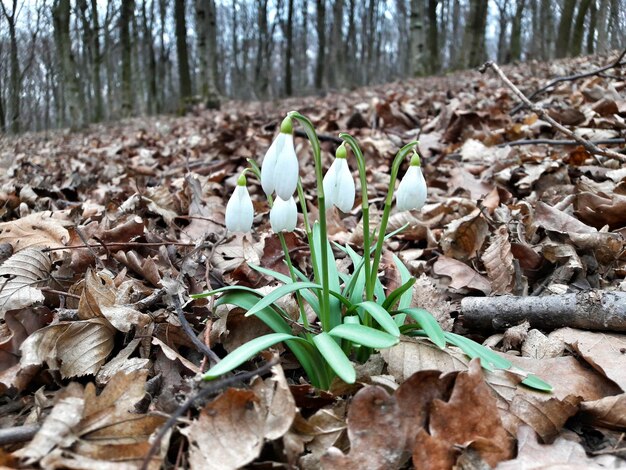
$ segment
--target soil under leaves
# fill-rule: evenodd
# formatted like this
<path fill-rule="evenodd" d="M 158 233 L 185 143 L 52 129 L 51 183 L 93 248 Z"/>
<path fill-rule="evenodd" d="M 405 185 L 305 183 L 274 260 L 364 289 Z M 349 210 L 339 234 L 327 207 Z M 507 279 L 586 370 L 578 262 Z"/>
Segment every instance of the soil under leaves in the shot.
<path fill-rule="evenodd" d="M 460 300 L 468 296 L 544 296 L 589 290 L 626 292 L 626 169 L 617 162 L 593 156 L 577 145 L 505 145 L 517 140 L 562 139 L 547 123 L 525 110 L 508 115 L 517 102 L 495 75 L 466 72 L 338 93 L 269 103 L 225 103 L 221 111 L 200 111 L 185 117 L 157 117 L 93 126 L 82 132 L 48 132 L 3 139 L 0 148 L 0 466 L 33 468 L 141 468 L 159 429 L 176 409 L 202 387 L 196 379 L 209 363 L 180 324 L 183 314 L 200 340 L 221 356 L 268 330 L 258 319 L 208 301 L 185 302 L 190 294 L 235 283 L 270 291 L 272 281 L 248 267 L 249 262 L 286 273 L 281 248 L 269 225 L 268 206 L 258 182 L 248 178 L 256 213 L 254 233 L 245 236 L 225 234 L 224 208 L 247 158 L 261 160 L 286 112 L 295 108 L 311 119 L 322 136 L 325 162 L 328 167 L 338 132 L 347 131 L 359 140 L 367 161 L 373 218 L 379 218 L 393 154 L 405 143 L 418 137 L 429 191 L 428 203 L 420 213 L 392 213 L 389 230 L 410 225 L 387 243 L 382 269 L 382 281 L 390 290 L 402 282 L 390 254 L 398 255 L 416 278 L 413 303 L 429 310 L 444 328 L 486 343 L 524 370 L 535 373 L 555 386 L 551 395 L 519 386 L 520 376 L 501 371 L 486 372 L 453 347 L 443 352 L 424 340 L 408 338 L 357 367 L 357 386 L 336 382 L 328 393 L 311 388 L 291 354 L 278 347 L 281 360 L 270 372 L 222 391 L 218 387 L 186 412 L 145 465 L 150 468 L 178 466 L 201 469 L 275 465 L 334 469 L 461 468 L 536 468 L 560 464 L 560 468 L 626 468 L 626 337 L 617 331 L 547 330 L 525 322 L 503 331 L 474 330 L 463 322 Z M 588 140 L 623 137 L 626 127 L 626 72 L 618 68 L 607 74 L 564 83 L 538 98 L 551 116 Z M 545 64 L 533 63 L 503 69 L 524 92 L 537 89 L 551 78 L 589 70 L 610 62 L 611 57 L 588 57 Z M 363 249 L 359 206 L 348 214 L 329 213 L 330 239 Z M 295 138 L 304 188 L 310 196 L 315 190 L 312 159 L 306 139 Z M 285 237 L 296 265 L 310 273 L 310 257 L 302 230 Z M 251 370 L 272 357 L 269 353 L 241 368 Z M 297 316 L 295 301 L 286 299 L 283 307 Z M 336 253 L 341 268 L 350 269 L 350 262 Z M 310 217 L 318 214 L 310 197 Z"/>

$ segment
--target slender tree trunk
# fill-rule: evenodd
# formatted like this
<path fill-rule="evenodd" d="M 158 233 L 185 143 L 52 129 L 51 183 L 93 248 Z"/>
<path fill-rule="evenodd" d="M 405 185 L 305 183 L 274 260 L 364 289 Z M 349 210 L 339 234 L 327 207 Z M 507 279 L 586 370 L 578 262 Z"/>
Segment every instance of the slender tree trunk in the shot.
<path fill-rule="evenodd" d="M 596 51 L 600 54 L 606 53 L 608 49 L 608 24 L 609 0 L 600 0 L 600 2 L 597 19 L 598 23 L 598 34 Z"/>
<path fill-rule="evenodd" d="M 189 104 L 192 94 L 191 78 L 190 73 L 188 55 L 185 9 L 185 0 L 175 0 L 175 6 L 174 10 L 176 41 L 178 61 L 179 82 L 180 96 L 180 112 L 184 112 Z"/>
<path fill-rule="evenodd" d="M 308 0 L 303 0 L 301 13 L 302 19 L 302 50 L 307 51 L 309 46 L 309 36 L 308 32 L 309 26 Z M 306 53 L 301 55 L 302 65 L 301 70 L 302 70 L 300 83 L 301 83 L 302 88 L 306 89 L 310 88 L 309 61 Z"/>
<path fill-rule="evenodd" d="M 410 70 L 412 76 L 420 76 L 425 75 L 424 44 L 424 28 L 423 19 L 424 15 L 423 0 L 411 0 L 410 9 Z"/>
<path fill-rule="evenodd" d="M 434 74 L 438 72 L 440 63 L 439 56 L 439 37 L 437 13 L 437 5 L 440 0 L 428 0 L 428 34 L 427 39 L 428 49 L 429 71 L 430 74 Z"/>
<path fill-rule="evenodd" d="M 592 0 L 582 0 L 579 6 L 572 34 L 570 49 L 570 56 L 577 56 L 581 54 L 584 35 L 584 23 L 585 17 L 589 9 Z"/>
<path fill-rule="evenodd" d="M 52 7 L 52 13 L 58 54 L 60 58 L 62 75 L 62 82 L 65 89 L 65 106 L 68 108 L 70 120 L 70 126 L 74 129 L 82 127 L 83 123 L 82 111 L 85 107 L 80 98 L 80 84 L 78 79 L 74 57 L 71 46 L 70 25 L 70 0 L 55 0 Z"/>
<path fill-rule="evenodd" d="M 257 7 L 257 14 L 259 39 L 257 45 L 255 69 L 255 84 L 257 88 L 257 92 L 260 97 L 264 98 L 268 96 L 269 82 L 269 76 L 267 68 L 271 65 L 266 62 L 267 56 L 269 37 L 269 31 L 267 14 L 268 0 L 259 0 Z"/>
<path fill-rule="evenodd" d="M 452 25 L 452 35 L 449 46 L 450 68 L 452 69 L 456 69 L 460 68 L 459 62 L 459 46 L 458 48 L 461 32 L 460 22 L 461 18 L 461 11 L 460 0 L 453 0 Z"/>
<path fill-rule="evenodd" d="M 119 23 L 122 60 L 121 77 L 122 100 L 121 102 L 122 116 L 127 117 L 132 115 L 133 111 L 133 92 L 132 69 L 132 47 L 130 33 L 130 21 L 134 11 L 134 0 L 126 0 L 122 2 Z"/>
<path fill-rule="evenodd" d="M 6 20 L 9 32 L 9 58 L 10 78 L 9 101 L 9 118 L 11 131 L 16 134 L 20 132 L 21 128 L 20 116 L 22 85 L 21 79 L 22 77 L 18 55 L 18 45 L 16 27 L 16 16 L 18 12 L 17 0 L 13 0 L 11 14 L 7 9 L 3 1 L 0 2 L 0 7 Z M 4 111 L 2 119 L 4 122 Z M 5 127 L 3 123 L 2 130 Z"/>
<path fill-rule="evenodd" d="M 316 5 L 316 27 L 318 42 L 318 51 L 316 61 L 314 85 L 316 90 L 321 90 L 323 86 L 324 74 L 325 70 L 324 66 L 326 58 L 326 0 L 317 0 Z"/>
<path fill-rule="evenodd" d="M 559 24 L 556 46 L 556 57 L 561 58 L 565 57 L 567 53 L 570 39 L 572 22 L 576 5 L 576 0 L 564 0 L 563 10 Z"/>
<path fill-rule="evenodd" d="M 506 36 L 508 24 L 508 0 L 505 0 L 500 2 L 497 1 L 495 2 L 499 12 L 498 21 L 499 30 L 498 35 L 498 46 L 497 59 L 498 63 L 504 63 L 507 55 Z"/>
<path fill-rule="evenodd" d="M 517 0 L 515 14 L 512 23 L 511 36 L 509 54 L 509 61 L 518 61 L 521 59 L 522 43 L 521 45 L 522 22 L 525 5 L 525 0 Z"/>
<path fill-rule="evenodd" d="M 598 14 L 597 9 L 596 0 L 592 0 L 590 7 L 590 17 L 589 26 L 587 34 L 587 54 L 594 54 L 594 49 L 595 31 L 596 33 Z"/>
<path fill-rule="evenodd" d="M 286 34 L 286 43 L 285 66 L 285 92 L 286 96 L 291 96 L 293 92 L 292 62 L 293 58 L 293 26 L 294 0 L 288 0 Z"/>
<path fill-rule="evenodd" d="M 464 39 L 464 43 L 467 47 L 467 51 L 465 63 L 466 67 L 472 68 L 477 67 L 482 64 L 486 58 L 485 47 L 485 33 L 488 5 L 488 0 L 477 0 L 470 2 L 470 7 L 468 19 L 465 29 Z"/>
<path fill-rule="evenodd" d="M 153 27 L 154 23 L 154 1 L 150 5 L 150 14 L 148 17 L 147 6 L 147 0 L 143 0 L 142 5 L 142 21 L 143 37 L 147 52 L 144 58 L 144 66 L 147 73 L 147 110 L 149 114 L 153 114 L 157 111 L 158 105 L 157 78 L 157 70 L 156 57 L 154 45 Z"/>
<path fill-rule="evenodd" d="M 94 118 L 97 123 L 104 118 L 104 106 L 102 93 L 101 74 L 102 55 L 101 51 L 99 34 L 100 28 L 98 11 L 97 0 L 91 0 L 91 18 L 93 34 L 92 35 L 92 42 L 93 56 L 92 69 L 95 103 Z"/>
<path fill-rule="evenodd" d="M 334 0 L 331 29 L 331 40 L 329 50 L 330 62 L 333 65 L 328 70 L 329 85 L 334 88 L 343 86 L 344 82 L 344 71 L 345 63 L 344 56 L 343 25 L 343 10 L 344 4 L 343 0 Z"/>
<path fill-rule="evenodd" d="M 160 92 L 156 110 L 158 114 L 165 109 L 165 105 L 167 86 L 167 81 L 166 77 L 168 65 L 167 63 L 169 59 L 169 51 L 165 45 L 165 35 L 167 12 L 167 4 L 166 0 L 159 0 L 159 18 L 160 24 L 159 41 L 160 49 L 159 47 L 158 73 L 160 85 L 159 88 Z"/>

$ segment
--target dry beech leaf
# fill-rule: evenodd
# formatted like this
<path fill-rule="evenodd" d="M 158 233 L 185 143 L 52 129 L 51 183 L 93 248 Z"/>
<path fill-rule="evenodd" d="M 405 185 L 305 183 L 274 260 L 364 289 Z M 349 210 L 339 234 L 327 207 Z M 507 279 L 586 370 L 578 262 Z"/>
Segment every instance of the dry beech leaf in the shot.
<path fill-rule="evenodd" d="M 65 228 L 72 225 L 67 212 L 55 212 L 45 211 L 31 214 L 25 217 L 12 221 L 0 223 L 0 243 L 11 243 L 14 253 L 28 248 L 52 248 L 63 247 L 70 238 L 69 231 Z"/>
<path fill-rule="evenodd" d="M 190 445 L 189 458 L 190 468 L 206 470 L 214 469 L 224 470 L 240 468 L 258 457 L 266 439 L 277 439 L 287 432 L 295 416 L 296 410 L 293 398 L 287 399 L 289 391 L 282 369 L 278 366 L 273 366 L 273 377 L 261 382 L 256 382 L 251 390 L 228 389 L 217 398 L 202 409 L 198 418 L 188 427 L 180 431 L 188 438 Z"/>
<path fill-rule="evenodd" d="M 444 254 L 448 257 L 464 261 L 475 258 L 478 254 L 489 232 L 489 227 L 481 212 L 477 210 L 462 218 L 455 220 L 448 225 L 442 236 L 441 245 Z"/>
<path fill-rule="evenodd" d="M 423 273 L 416 281 L 412 289 L 412 296 L 411 305 L 426 309 L 437 321 L 445 331 L 451 331 L 453 326 L 453 320 L 451 313 L 454 309 L 450 301 L 447 300 L 445 294 L 442 289 L 438 288 L 432 278 Z"/>
<path fill-rule="evenodd" d="M 624 352 L 626 349 L 626 335 L 602 333 L 579 330 L 571 328 L 562 328 L 551 333 L 551 337 L 559 338 L 567 345 L 571 347 L 587 362 L 600 373 L 617 384 L 622 390 L 626 392 L 626 369 L 623 364 L 626 364 L 626 357 Z"/>
<path fill-rule="evenodd" d="M 483 444 L 476 449 L 482 460 L 492 467 L 501 461 L 509 459 L 513 454 L 512 440 L 502 425 L 495 400 L 484 380 L 479 360 L 475 359 L 470 362 L 468 371 L 459 373 L 456 378 L 449 400 L 434 399 L 430 408 L 428 427 L 420 430 L 415 440 L 413 452 L 413 464 L 418 468 L 433 470 L 446 470 L 454 466 L 458 453 L 457 446 L 465 446 L 481 440 Z"/>
<path fill-rule="evenodd" d="M 576 233 L 592 233 L 598 231 L 593 227 L 589 226 L 574 217 L 547 204 L 541 201 L 538 201 L 535 207 L 534 220 L 535 224 L 549 230 L 567 233 L 571 232 Z"/>
<path fill-rule="evenodd" d="M 449 277 L 451 280 L 449 286 L 453 289 L 459 290 L 462 289 L 470 289 L 482 291 L 487 296 L 491 291 L 491 285 L 489 281 L 470 267 L 464 263 L 455 259 L 444 256 L 439 256 L 433 267 L 433 271 L 436 275 Z"/>
<path fill-rule="evenodd" d="M 60 370 L 62 376 L 66 378 L 97 373 L 113 349 L 115 330 L 105 318 L 94 318 L 89 320 L 60 323 L 43 328 L 30 335 L 21 346 L 22 356 L 20 363 L 22 368 L 32 365 L 39 365 L 46 362 L 51 370 Z"/>
<path fill-rule="evenodd" d="M 481 258 L 487 272 L 488 277 L 491 282 L 491 291 L 492 295 L 504 294 L 511 293 L 514 285 L 515 277 L 515 269 L 513 263 L 513 257 L 507 228 L 504 225 L 499 227 L 491 237 L 489 246 L 483 253 Z"/>
<path fill-rule="evenodd" d="M 599 400 L 583 402 L 581 408 L 586 420 L 597 426 L 624 431 L 626 430 L 626 394 L 605 397 Z"/>
<path fill-rule="evenodd" d="M 554 387 L 554 392 L 550 394 L 539 392 L 520 385 L 522 377 L 507 371 L 485 372 L 486 380 L 495 394 L 505 429 L 513 435 L 521 424 L 528 424 L 545 440 L 553 439 L 558 433 L 567 419 L 577 413 L 581 401 L 595 400 L 619 393 L 619 388 L 603 377 L 583 366 L 574 357 L 563 357 L 540 360 L 503 355 L 516 366 L 524 370 L 535 374 L 547 381 Z M 441 350 L 425 340 L 403 338 L 399 344 L 380 353 L 388 365 L 388 370 L 399 384 L 415 372 L 434 369 L 444 372 L 462 371 L 467 369 L 468 359 L 460 350 L 451 347 Z"/>
<path fill-rule="evenodd" d="M 50 273 L 52 265 L 50 257 L 36 248 L 28 248 L 14 254 L 0 266 L 0 319 L 4 318 L 4 313 L 9 310 L 19 309 L 44 300 L 44 296 L 37 286 L 45 282 Z"/>
<path fill-rule="evenodd" d="M 626 225 L 626 195 L 618 194 L 614 193 L 610 194 L 586 192 L 582 192 L 577 194 L 575 205 L 577 214 L 582 221 L 599 228 L 609 224 L 611 229 L 616 229 Z"/>
<path fill-rule="evenodd" d="M 66 388 L 59 392 L 54 406 L 37 433 L 31 441 L 23 448 L 16 451 L 13 455 L 19 458 L 25 459 L 26 465 L 31 465 L 45 456 L 58 445 L 63 445 L 64 441 L 68 440 L 70 444 L 75 438 L 72 432 L 73 428 L 79 423 L 82 418 L 85 404 L 83 393 L 82 386 L 74 382 L 69 384 Z"/>
<path fill-rule="evenodd" d="M 517 432 L 518 444 L 518 454 L 516 459 L 499 463 L 495 470 L 535 470 L 552 468 L 562 470 L 583 470 L 605 468 L 596 464 L 593 459 L 588 458 L 584 449 L 580 444 L 560 437 L 550 445 L 540 445 L 532 429 L 526 426 L 521 426 Z"/>

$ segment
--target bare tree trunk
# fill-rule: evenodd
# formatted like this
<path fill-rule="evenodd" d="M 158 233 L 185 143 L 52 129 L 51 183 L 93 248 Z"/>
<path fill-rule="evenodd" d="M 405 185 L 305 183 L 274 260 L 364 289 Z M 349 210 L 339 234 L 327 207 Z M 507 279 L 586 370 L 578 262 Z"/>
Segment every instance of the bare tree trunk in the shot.
<path fill-rule="evenodd" d="M 132 47 L 130 35 L 130 21 L 134 11 L 134 0 L 127 0 L 122 2 L 119 22 L 122 59 L 121 81 L 122 95 L 121 107 L 123 116 L 126 117 L 132 115 L 133 109 L 132 69 L 131 58 Z"/>
<path fill-rule="evenodd" d="M 460 21 L 461 19 L 461 11 L 460 0 L 453 0 L 452 25 L 452 36 L 450 42 L 449 56 L 450 58 L 450 68 L 455 69 L 459 69 L 459 48 L 458 46 L 461 33 Z"/>
<path fill-rule="evenodd" d="M 255 83 L 258 95 L 263 98 L 268 97 L 269 81 L 269 76 L 267 68 L 269 65 L 266 61 L 268 54 L 269 31 L 267 14 L 268 0 L 260 0 L 257 6 L 258 30 L 259 38 L 257 44 L 257 48 L 255 68 Z"/>
<path fill-rule="evenodd" d="M 220 109 L 220 100 L 218 80 L 218 58 L 217 35 L 217 14 L 215 0 L 208 0 L 207 19 L 207 42 L 208 64 L 208 87 L 205 105 L 210 109 Z"/>
<path fill-rule="evenodd" d="M 329 50 L 329 61 L 332 65 L 328 70 L 328 79 L 330 87 L 336 88 L 344 85 L 344 72 L 345 64 L 344 55 L 343 26 L 343 10 L 344 4 L 343 0 L 334 0 L 331 29 L 331 38 Z"/>
<path fill-rule="evenodd" d="M 216 31 L 215 4 L 213 0 L 196 0 L 196 29 L 200 82 L 200 92 L 208 109 L 219 109 L 220 103 L 217 88 Z"/>
<path fill-rule="evenodd" d="M 62 82 L 65 89 L 65 104 L 68 109 L 70 118 L 70 126 L 74 129 L 82 127 L 83 123 L 83 118 L 81 110 L 84 109 L 84 103 L 81 103 L 80 96 L 80 86 L 77 74 L 74 57 L 71 46 L 70 27 L 70 0 L 55 0 L 52 7 L 52 12 L 57 48 L 61 63 L 62 78 Z"/>
<path fill-rule="evenodd" d="M 488 0 L 475 0 L 470 3 L 470 9 L 464 35 L 464 44 L 467 49 L 465 62 L 465 66 L 471 68 L 477 67 L 486 60 L 485 43 L 485 33 L 488 5 Z"/>
<path fill-rule="evenodd" d="M 522 43 L 521 45 L 522 22 L 525 5 L 525 0 L 517 0 L 515 14 L 513 18 L 512 24 L 510 45 L 509 54 L 509 61 L 519 61 L 521 58 Z"/>
<path fill-rule="evenodd" d="M 590 7 L 590 17 L 589 26 L 587 34 L 587 46 L 586 48 L 587 54 L 594 54 L 594 49 L 595 31 L 596 33 L 598 14 L 597 9 L 596 0 L 592 0 Z"/>
<path fill-rule="evenodd" d="M 156 56 L 154 46 L 154 38 L 153 34 L 154 20 L 154 1 L 150 5 L 150 14 L 148 17 L 147 8 L 147 0 L 143 0 L 142 5 L 142 25 L 144 42 L 147 49 L 147 53 L 144 58 L 144 66 L 147 73 L 148 86 L 147 87 L 147 110 L 149 114 L 153 114 L 157 112 L 158 106 L 157 79 L 157 71 Z"/>
<path fill-rule="evenodd" d="M 286 30 L 286 43 L 285 66 L 285 94 L 290 97 L 293 93 L 292 61 L 293 59 L 293 22 L 294 4 L 294 0 L 288 0 L 288 6 Z"/>
<path fill-rule="evenodd" d="M 600 4 L 597 17 L 598 25 L 598 34 L 596 51 L 600 54 L 605 54 L 608 50 L 608 24 L 609 0 L 600 0 Z"/>
<path fill-rule="evenodd" d="M 2 0 L 0 3 L 1 8 L 7 22 L 9 33 L 10 44 L 9 51 L 10 84 L 9 99 L 9 116 L 11 131 L 14 133 L 19 133 L 21 128 L 20 117 L 21 79 L 21 73 L 18 55 L 18 47 L 16 29 L 16 16 L 18 11 L 17 0 L 13 0 L 11 13 L 8 12 Z"/>
<path fill-rule="evenodd" d="M 497 63 L 504 63 L 506 59 L 507 55 L 506 36 L 508 24 L 508 0 L 495 1 L 495 3 L 499 13 L 498 16 L 498 24 L 499 28 L 498 35 L 498 40 Z"/>
<path fill-rule="evenodd" d="M 315 71 L 314 86 L 316 90 L 321 90 L 323 86 L 324 74 L 324 66 L 326 57 L 326 20 L 325 16 L 326 8 L 326 0 L 317 0 L 316 5 L 316 28 L 318 40 L 318 54 L 317 54 Z"/>
<path fill-rule="evenodd" d="M 190 101 L 192 94 L 191 80 L 189 66 L 187 40 L 185 9 L 185 0 L 175 0 L 175 6 L 174 10 L 175 22 L 176 41 L 178 61 L 179 82 L 180 96 L 180 106 L 179 111 L 184 113 Z"/>
<path fill-rule="evenodd" d="M 97 123 L 104 118 L 104 106 L 102 93 L 101 74 L 102 55 L 101 51 L 99 34 L 100 29 L 98 11 L 97 0 L 91 0 L 91 17 L 93 34 L 92 39 L 93 58 L 92 69 L 95 104 L 94 118 Z"/>
<path fill-rule="evenodd" d="M 571 34 L 571 28 L 576 4 L 576 0 L 564 0 L 563 10 L 559 24 L 556 46 L 556 57 L 561 58 L 565 57 L 567 53 Z"/>
<path fill-rule="evenodd" d="M 551 8 L 552 4 L 551 0 L 541 0 L 541 12 L 540 16 L 541 22 L 540 30 L 542 34 L 542 39 L 540 44 L 541 50 L 541 56 L 542 60 L 547 60 L 553 57 L 554 29 L 554 16 Z"/>
<path fill-rule="evenodd" d="M 309 39 L 308 30 L 309 29 L 308 0 L 303 0 L 301 12 L 302 18 L 302 50 L 308 50 L 309 43 Z M 301 71 L 301 80 L 300 82 L 303 88 L 308 89 L 310 85 L 309 62 L 307 54 L 300 54 L 302 62 Z"/>
<path fill-rule="evenodd" d="M 609 19 L 608 29 L 610 34 L 610 49 L 618 49 L 624 47 L 624 28 L 621 22 L 620 10 L 624 8 L 623 0 L 611 0 L 610 4 Z"/>
<path fill-rule="evenodd" d="M 166 77 L 169 58 L 169 51 L 165 45 L 165 33 L 167 13 L 167 0 L 159 0 L 159 13 L 160 25 L 159 42 L 160 46 L 159 51 L 158 69 L 159 73 L 158 74 L 160 82 L 160 91 L 159 98 L 156 109 L 157 113 L 162 112 L 165 107 L 165 103 L 167 87 L 166 86 L 167 82 Z"/>
<path fill-rule="evenodd" d="M 427 38 L 428 50 L 429 74 L 436 74 L 439 70 L 440 63 L 439 56 L 439 36 L 437 14 L 437 5 L 440 0 L 428 0 L 428 34 Z"/>
<path fill-rule="evenodd" d="M 570 56 L 577 56 L 581 54 L 584 35 L 584 20 L 591 3 L 591 0 L 582 0 L 579 6 L 575 22 L 571 41 L 570 50 Z"/>
<path fill-rule="evenodd" d="M 410 71 L 412 76 L 420 76 L 425 75 L 424 44 L 424 28 L 423 19 L 424 15 L 423 0 L 411 0 L 410 13 Z"/>

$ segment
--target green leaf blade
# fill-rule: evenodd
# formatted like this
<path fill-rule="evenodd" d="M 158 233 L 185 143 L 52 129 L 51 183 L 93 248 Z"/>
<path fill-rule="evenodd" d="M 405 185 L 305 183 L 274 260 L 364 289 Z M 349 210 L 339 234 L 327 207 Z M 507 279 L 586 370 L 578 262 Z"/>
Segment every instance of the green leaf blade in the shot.
<path fill-rule="evenodd" d="M 334 337 L 344 339 L 363 346 L 378 349 L 385 349 L 395 345 L 399 342 L 399 338 L 388 333 L 377 330 L 373 328 L 357 324 L 342 324 L 333 328 L 328 334 Z"/>
<path fill-rule="evenodd" d="M 350 361 L 336 341 L 326 332 L 323 332 L 313 337 L 313 341 L 321 354 L 328 363 L 334 372 L 346 383 L 351 384 L 355 382 L 356 378 L 356 372 Z"/>
<path fill-rule="evenodd" d="M 371 301 L 366 301 L 355 305 L 369 313 L 374 320 L 376 320 L 381 327 L 390 334 L 397 337 L 401 334 L 398 326 L 390 314 L 383 306 Z"/>
<path fill-rule="evenodd" d="M 446 338 L 442 329 L 435 319 L 429 312 L 424 309 L 418 308 L 408 308 L 406 309 L 399 310 L 399 313 L 406 313 L 420 325 L 430 340 L 441 349 L 445 348 L 446 342 Z"/>

